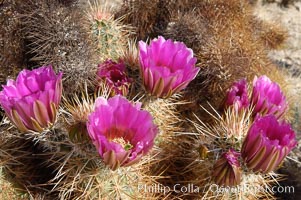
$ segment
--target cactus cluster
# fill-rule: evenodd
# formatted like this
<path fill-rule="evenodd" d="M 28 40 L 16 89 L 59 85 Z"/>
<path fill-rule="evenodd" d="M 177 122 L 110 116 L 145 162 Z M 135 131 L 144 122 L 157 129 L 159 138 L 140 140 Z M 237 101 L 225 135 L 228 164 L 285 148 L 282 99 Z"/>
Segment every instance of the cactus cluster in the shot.
<path fill-rule="evenodd" d="M 90 33 L 92 36 L 92 40 L 95 44 L 97 48 L 98 55 L 103 61 L 107 59 L 114 59 L 114 60 L 118 59 L 122 51 L 127 43 L 127 39 L 131 32 L 131 28 L 120 23 L 120 19 L 114 19 L 113 9 L 106 4 L 96 0 L 92 1 L 89 1 L 89 4 L 87 8 L 87 15 L 89 22 Z"/>
<path fill-rule="evenodd" d="M 14 56 L 22 52 L 22 56 L 13 63 L 16 68 L 0 63 L 1 74 L 8 82 L 2 86 L 0 93 L 0 104 L 4 114 L 0 124 L 0 160 L 1 168 L 0 186 L 7 187 L 7 192 L 0 191 L 0 197 L 43 199 L 189 199 L 197 198 L 210 199 L 244 199 L 275 198 L 271 189 L 282 177 L 277 171 L 283 161 L 297 144 L 295 133 L 290 124 L 293 119 L 291 89 L 285 79 L 285 72 L 280 70 L 268 59 L 267 50 L 280 48 L 286 37 L 286 32 L 279 27 L 259 20 L 252 15 L 253 7 L 248 0 L 211 1 L 161 0 L 127 0 L 113 9 L 101 0 L 77 1 L 48 0 L 24 2 L 15 0 L 16 8 L 21 8 L 19 21 L 23 36 L 16 35 L 19 51 L 8 53 Z M 2 69 L 15 70 L 25 67 L 13 76 L 2 73 Z M 13 36 L 3 35 L 4 40 Z M 8 40 L 9 45 L 14 46 L 13 41 Z"/>
<path fill-rule="evenodd" d="M 65 74 L 64 79 L 65 86 L 64 91 L 66 95 L 70 94 L 71 95 L 81 89 L 85 82 L 90 83 L 89 85 L 92 85 L 95 78 L 95 65 L 101 60 L 96 53 L 96 47 L 95 47 L 88 29 L 86 27 L 88 25 L 88 20 L 84 13 L 79 10 L 80 8 L 75 4 L 65 4 L 57 0 L 44 0 L 39 2 L 33 1 L 25 4 L 25 3 L 21 20 L 23 21 L 24 31 L 28 58 L 30 67 L 36 67 L 49 64 L 49 63 L 53 65 L 56 71 L 61 71 Z"/>
<path fill-rule="evenodd" d="M 20 18 L 21 11 L 20 6 L 20 1 L 11 0 L 1 2 L 0 7 L 0 67 L 0 83 L 3 84 L 5 83 L 7 78 L 11 77 L 15 77 L 19 70 L 21 70 L 23 66 L 25 57 L 23 48 L 24 44 L 22 29 Z"/>

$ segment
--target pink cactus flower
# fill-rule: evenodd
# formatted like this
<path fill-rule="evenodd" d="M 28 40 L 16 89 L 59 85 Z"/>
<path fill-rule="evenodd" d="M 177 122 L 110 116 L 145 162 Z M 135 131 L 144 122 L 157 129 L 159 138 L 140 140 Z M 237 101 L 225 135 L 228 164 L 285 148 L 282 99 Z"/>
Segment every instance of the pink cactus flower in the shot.
<path fill-rule="evenodd" d="M 280 165 L 283 160 L 296 145 L 297 143 L 295 133 L 292 129 L 290 125 L 284 122 L 279 123 L 274 115 L 268 115 L 263 117 L 258 116 L 253 123 L 249 130 L 242 147 L 242 157 L 246 163 L 248 168 L 256 172 L 268 173 L 276 169 Z"/>
<path fill-rule="evenodd" d="M 248 91 L 247 83 L 246 79 L 242 79 L 234 83 L 228 91 L 226 97 L 226 102 L 225 102 L 227 106 L 234 106 L 235 110 L 239 111 L 245 108 L 248 108 L 250 103 L 249 104 Z"/>
<path fill-rule="evenodd" d="M 288 104 L 285 97 L 278 84 L 274 82 L 273 82 L 266 76 L 260 76 L 258 79 L 256 76 L 253 82 L 253 90 L 251 100 L 252 105 L 253 103 L 254 109 L 253 111 L 255 116 L 257 113 L 261 113 L 263 115 L 273 114 L 274 115 L 279 119 L 280 117 L 284 115 L 288 108 Z"/>
<path fill-rule="evenodd" d="M 125 98 L 120 95 L 117 95 L 107 100 L 100 96 L 95 103 L 95 110 L 88 117 L 87 127 L 89 135 L 103 160 L 112 170 L 116 170 L 119 166 L 129 166 L 139 161 L 143 155 L 149 152 L 153 145 L 156 136 L 158 132 L 157 126 L 153 123 L 152 116 L 146 111 L 140 110 L 141 105 L 140 103 L 132 104 Z"/>
<path fill-rule="evenodd" d="M 168 98 L 173 94 L 187 87 L 188 84 L 195 78 L 199 71 L 199 68 L 195 67 L 197 59 L 193 55 L 193 51 L 189 48 L 186 47 L 184 43 L 180 42 L 174 42 L 171 40 L 166 40 L 161 36 L 157 37 L 159 38 L 151 41 L 149 46 L 141 40 L 139 43 L 140 54 L 139 56 L 141 68 L 141 74 L 143 78 L 144 86 L 148 92 L 152 95 L 159 97 Z"/>
<path fill-rule="evenodd" d="M 62 73 L 60 73 L 57 76 L 50 65 L 38 68 L 31 71 L 27 70 L 21 71 L 18 75 L 16 81 L 12 80 L 8 80 L 6 85 L 3 86 L 3 89 L 0 93 L 0 103 L 7 116 L 20 131 L 25 132 L 30 130 L 40 132 L 54 123 L 56 119 L 57 110 L 61 99 L 62 91 Z"/>
<path fill-rule="evenodd" d="M 113 96 L 117 94 L 121 94 L 121 95 L 125 96 L 128 94 L 130 85 L 132 80 L 128 78 L 125 72 L 125 65 L 124 63 L 120 61 L 119 63 L 113 62 L 112 60 L 108 60 L 98 65 L 98 69 L 97 74 L 100 79 L 104 80 L 107 86 L 111 89 L 112 95 Z"/>
<path fill-rule="evenodd" d="M 220 159 L 216 161 L 216 162 L 213 168 L 213 172 L 212 176 L 215 183 L 221 186 L 235 186 L 240 184 L 241 180 L 241 176 L 242 172 L 240 166 L 239 158 L 241 154 L 237 152 L 233 149 L 229 149 L 229 151 L 225 153 L 223 153 Z"/>

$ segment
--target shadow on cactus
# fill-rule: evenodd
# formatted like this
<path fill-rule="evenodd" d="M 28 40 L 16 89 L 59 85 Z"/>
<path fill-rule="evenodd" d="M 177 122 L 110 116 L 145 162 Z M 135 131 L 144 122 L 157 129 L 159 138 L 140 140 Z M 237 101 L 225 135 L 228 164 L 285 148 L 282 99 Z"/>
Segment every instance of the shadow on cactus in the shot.
<path fill-rule="evenodd" d="M 47 183 L 54 177 L 56 172 L 54 168 L 48 165 L 46 161 L 51 159 L 51 152 L 47 151 L 43 151 L 43 149 L 37 142 L 32 140 L 32 137 L 12 126 L 7 118 L 4 118 L 0 124 L 1 138 L 0 136 L 1 149 L 0 153 L 1 167 L 1 181 L 3 184 L 10 185 L 11 189 L 9 188 L 11 192 L 14 192 L 14 196 L 18 197 L 18 199 L 22 197 L 28 197 L 30 196 L 34 198 L 43 195 L 51 190 L 52 186 Z M 7 194 L 8 191 L 2 190 L 1 196 Z M 49 195 L 49 197 L 55 197 L 53 196 Z"/>

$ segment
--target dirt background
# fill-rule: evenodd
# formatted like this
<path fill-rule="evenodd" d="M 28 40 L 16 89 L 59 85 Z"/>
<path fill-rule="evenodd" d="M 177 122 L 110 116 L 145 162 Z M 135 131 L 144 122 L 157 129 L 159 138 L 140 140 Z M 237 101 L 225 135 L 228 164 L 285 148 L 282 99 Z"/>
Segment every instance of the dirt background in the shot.
<path fill-rule="evenodd" d="M 271 51 L 270 54 L 271 59 L 275 61 L 280 65 L 287 68 L 291 71 L 294 76 L 299 76 L 300 78 L 301 72 L 301 2 L 297 2 L 290 4 L 286 7 L 282 6 L 276 2 L 274 3 L 266 3 L 258 2 L 255 6 L 255 14 L 262 19 L 278 24 L 284 27 L 288 32 L 288 38 L 282 49 L 278 50 Z"/>

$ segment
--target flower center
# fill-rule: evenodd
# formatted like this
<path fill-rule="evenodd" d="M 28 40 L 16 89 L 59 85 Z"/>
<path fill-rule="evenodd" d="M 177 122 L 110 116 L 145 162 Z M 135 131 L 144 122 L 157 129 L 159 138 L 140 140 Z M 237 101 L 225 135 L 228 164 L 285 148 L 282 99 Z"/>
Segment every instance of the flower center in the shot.
<path fill-rule="evenodd" d="M 239 97 L 239 99 L 242 99 L 242 97 L 244 93 L 245 92 L 241 89 L 239 89 L 236 94 L 237 97 Z"/>
<path fill-rule="evenodd" d="M 115 138 L 111 141 L 119 144 L 127 151 L 130 150 L 134 147 L 133 146 L 130 142 L 125 140 L 124 138 L 120 137 L 119 138 Z"/>
<path fill-rule="evenodd" d="M 126 131 L 118 129 L 119 128 L 112 128 L 106 132 L 106 135 L 108 140 L 121 145 L 126 151 L 130 150 L 134 147 L 133 146 L 127 138 L 126 136 L 129 135 L 126 132 Z"/>
<path fill-rule="evenodd" d="M 111 75 L 111 80 L 114 82 L 119 82 L 123 80 L 125 76 L 123 73 L 117 70 L 113 70 L 115 71 L 112 71 L 110 75 Z"/>
<path fill-rule="evenodd" d="M 162 69 L 165 74 L 170 74 L 175 72 L 175 70 L 173 68 L 166 65 L 159 65 L 159 68 L 161 68 L 161 71 Z"/>
<path fill-rule="evenodd" d="M 279 134 L 281 133 L 274 130 L 269 130 L 265 132 L 263 131 L 261 131 L 261 132 L 265 138 L 266 141 L 269 141 L 270 144 L 275 145 L 279 145 L 279 143 L 280 143 L 282 139 L 281 140 L 282 135 L 281 137 L 282 134 Z"/>

